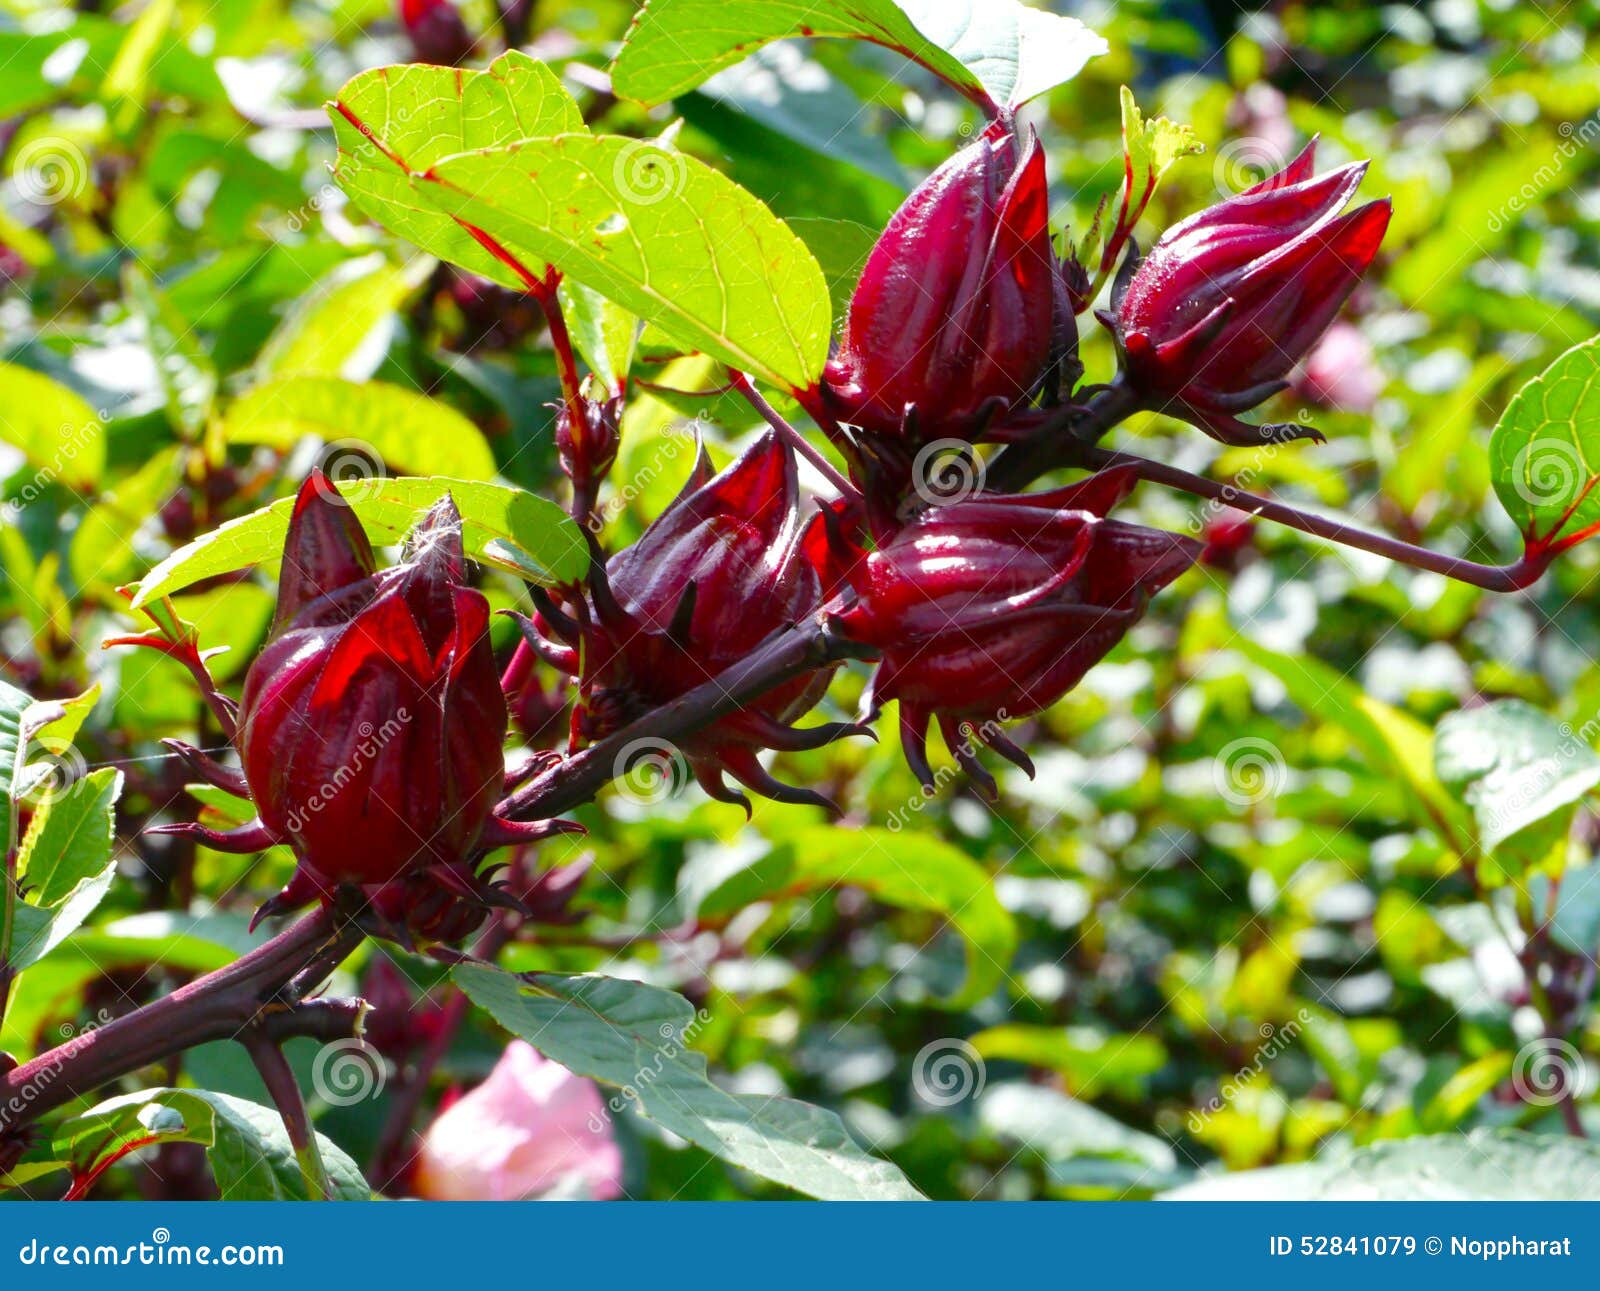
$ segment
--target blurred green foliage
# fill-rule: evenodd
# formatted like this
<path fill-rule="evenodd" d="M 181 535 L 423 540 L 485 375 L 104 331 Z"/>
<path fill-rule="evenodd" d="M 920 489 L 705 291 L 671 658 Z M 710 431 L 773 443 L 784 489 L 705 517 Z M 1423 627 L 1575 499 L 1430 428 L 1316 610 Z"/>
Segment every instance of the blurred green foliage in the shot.
<path fill-rule="evenodd" d="M 787 1093 L 838 1110 L 859 1139 L 932 1197 L 1144 1196 L 1207 1171 L 1340 1159 L 1374 1141 L 1506 1126 L 1561 1134 L 1563 1110 L 1528 1088 L 1529 1045 L 1571 1043 L 1579 1118 L 1597 1121 L 1581 1055 L 1600 1050 L 1591 1000 L 1600 923 L 1588 876 L 1600 829 L 1583 785 L 1551 805 L 1536 839 L 1485 820 L 1474 755 L 1513 737 L 1469 726 L 1467 756 L 1434 759 L 1434 727 L 1489 700 L 1533 753 L 1587 765 L 1600 723 L 1598 549 L 1577 547 L 1529 592 L 1496 596 L 1262 525 L 1236 551 L 1186 576 L 1075 693 L 1015 734 L 1039 764 L 1034 781 L 1009 771 L 992 807 L 954 781 L 927 801 L 889 740 L 785 757 L 787 778 L 820 786 L 848 809 L 843 831 L 810 811 L 758 801 L 752 821 L 689 790 L 642 805 L 616 793 L 578 814 L 591 836 L 548 846 L 549 861 L 592 850 L 578 924 L 508 948 L 508 968 L 638 977 L 683 993 L 712 1018 L 693 1038 L 722 1085 L 744 1095 Z M 130 622 L 117 590 L 197 534 L 286 495 L 312 462 L 373 445 L 396 473 L 488 475 L 554 498 L 554 360 L 527 306 L 461 279 L 360 217 L 330 176 L 335 141 L 319 105 L 361 69 L 411 56 L 382 0 L 154 0 L 126 11 L 9 0 L 0 8 L 0 234 L 7 280 L 1 299 L 0 668 L 40 700 L 102 690 L 77 747 L 127 778 L 116 828 L 121 874 L 91 921 L 18 981 L 0 1047 L 27 1057 L 66 1027 L 149 999 L 245 946 L 247 912 L 288 874 L 287 853 L 245 861 L 139 835 L 150 822 L 192 809 L 162 736 L 220 743 L 176 664 L 96 647 Z M 1274 169 L 1317 134 L 1324 163 L 1371 157 L 1365 195 L 1393 194 L 1395 218 L 1377 268 L 1350 308 L 1379 380 L 1370 411 L 1310 406 L 1292 391 L 1265 411 L 1274 420 L 1308 410 L 1329 443 L 1226 452 L 1177 422 L 1141 416 L 1118 433 L 1136 451 L 1489 563 L 1515 560 L 1521 540 L 1492 491 L 1489 433 L 1516 389 L 1600 324 L 1600 11 L 1592 4 L 1276 5 L 1264 10 L 1129 0 L 1074 8 L 1111 50 L 1026 111 L 1048 151 L 1056 225 L 1082 237 L 1098 200 L 1122 182 L 1118 87 L 1193 131 L 1209 151 L 1176 162 L 1145 218 L 1140 239 Z M 622 0 L 539 0 L 528 47 L 562 77 L 595 129 L 652 137 L 681 117 L 678 146 L 761 197 L 813 249 L 839 308 L 875 234 L 909 187 L 972 133 L 974 107 L 886 50 L 839 41 L 781 45 L 653 112 L 610 96 L 603 74 L 632 13 Z M 720 461 L 755 425 L 711 367 L 646 333 L 614 477 L 608 542 L 635 536 L 688 473 L 690 421 Z M 655 1198 L 777 1195 L 777 1189 L 625 1117 L 630 1195 Z M 230 678 L 256 650 L 271 612 L 270 569 L 189 589 L 176 603 Z M 337 381 L 380 382 L 437 402 L 410 407 L 404 444 L 343 425 Z M 504 1037 L 480 1014 L 442 1063 L 430 1096 L 483 1075 Z M 317 381 L 324 398 L 290 426 L 250 424 L 253 392 L 294 377 Z M 382 1103 L 317 1108 L 321 1130 L 362 1160 L 386 1112 Z M 1147 523 L 1200 533 L 1214 515 L 1146 484 L 1129 508 Z M 262 1098 L 249 1068 L 198 1052 L 180 1076 L 221 1095 Z M 1090 381 L 1111 373 L 1109 340 L 1090 322 L 1081 341 Z M 849 714 L 866 677 L 851 669 L 834 686 L 829 717 Z M 484 581 L 499 608 L 522 604 L 520 584 L 495 570 Z M 494 47 L 492 6 L 469 0 L 465 18 Z M 445 992 L 435 968 L 396 953 L 413 980 Z"/>

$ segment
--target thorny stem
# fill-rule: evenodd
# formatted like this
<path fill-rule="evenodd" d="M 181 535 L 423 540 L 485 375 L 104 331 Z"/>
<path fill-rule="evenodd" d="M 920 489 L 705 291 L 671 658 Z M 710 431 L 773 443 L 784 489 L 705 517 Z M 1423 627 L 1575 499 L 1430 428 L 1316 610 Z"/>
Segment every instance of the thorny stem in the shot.
<path fill-rule="evenodd" d="M 327 1041 L 355 1036 L 366 1005 L 360 1001 L 308 1001 L 304 998 L 361 942 L 364 933 L 335 908 L 320 908 L 222 969 L 202 976 L 158 1000 L 95 1029 L 86 1029 L 62 1045 L 0 1075 L 0 1138 L 10 1136 L 47 1113 L 146 1066 L 210 1041 L 238 1038 L 253 1026 L 275 1043 L 299 1034 Z"/>
<path fill-rule="evenodd" d="M 762 396 L 746 374 L 730 369 L 730 386 L 738 391 L 791 448 L 812 465 L 843 498 L 859 502 L 861 495 L 855 485 L 846 477 Z"/>
<path fill-rule="evenodd" d="M 507 800 L 507 814 L 513 819 L 549 819 L 590 800 L 608 783 L 624 771 L 625 754 L 641 739 L 681 740 L 792 677 L 849 658 L 871 657 L 872 651 L 833 633 L 819 617 L 777 632 L 749 655 L 715 677 L 574 755 L 523 786 Z"/>
<path fill-rule="evenodd" d="M 244 1033 L 241 1039 L 279 1112 L 305 1182 L 311 1200 L 331 1200 L 333 1189 L 299 1086 L 279 1045 L 259 1030 L 251 1028 Z"/>

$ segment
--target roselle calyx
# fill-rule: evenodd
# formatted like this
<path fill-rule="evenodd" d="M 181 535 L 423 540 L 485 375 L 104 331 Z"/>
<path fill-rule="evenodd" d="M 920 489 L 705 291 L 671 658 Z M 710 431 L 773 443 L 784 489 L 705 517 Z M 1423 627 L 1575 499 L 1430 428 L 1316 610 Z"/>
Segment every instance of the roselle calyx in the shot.
<path fill-rule="evenodd" d="M 772 634 L 816 612 L 823 600 L 819 574 L 809 561 L 793 452 L 772 433 L 766 433 L 724 471 L 714 474 L 703 452 L 682 491 L 635 543 L 595 570 L 586 597 L 563 608 L 546 599 L 537 618 L 525 625 L 529 641 L 544 659 L 578 678 L 580 696 L 574 715 L 574 737 L 594 740 L 704 684 L 745 657 Z M 724 774 L 769 797 L 830 806 L 819 794 L 779 783 L 757 760 L 759 750 L 813 748 L 857 728 L 839 723 L 801 730 L 788 725 L 816 705 L 827 685 L 827 669 L 784 681 L 734 713 L 720 717 L 688 739 L 681 750 L 702 787 L 718 800 L 749 803 L 725 783 Z"/>
<path fill-rule="evenodd" d="M 1053 322 L 1064 296 L 1050 245 L 1045 160 L 1035 137 L 1020 141 L 1011 122 L 1001 119 L 932 174 L 900 207 L 875 245 L 852 296 L 838 349 L 826 366 L 821 398 L 835 417 L 867 434 L 916 445 L 941 438 L 975 438 L 990 422 L 1029 400 L 1051 358 Z"/>
<path fill-rule="evenodd" d="M 1145 406 L 1189 421 L 1224 443 L 1246 445 L 1321 435 L 1304 425 L 1251 426 L 1237 417 L 1284 388 L 1292 371 L 1327 329 L 1377 254 L 1391 214 L 1387 198 L 1341 214 L 1362 180 L 1367 164 L 1353 163 L 1313 177 L 1315 140 L 1282 171 L 1170 228 L 1141 261 L 1129 260 L 1114 292 L 1113 311 L 1099 315 L 1115 335 L 1125 380 Z"/>
<path fill-rule="evenodd" d="M 495 899 L 474 867 L 480 853 L 503 843 L 533 841 L 566 825 L 513 823 L 495 816 L 506 778 L 502 748 L 509 717 L 488 635 L 489 611 L 486 598 L 467 584 L 460 516 L 447 493 L 412 529 L 399 565 L 378 571 L 370 543 L 353 511 L 325 475 L 314 471 L 297 496 L 285 541 L 276 611 L 266 644 L 245 675 L 235 737 L 243 772 L 223 768 L 191 750 L 177 747 L 205 779 L 251 798 L 259 815 L 249 824 L 223 834 L 195 824 L 160 827 L 160 832 L 187 832 L 220 849 L 247 852 L 284 842 L 300 863 L 293 882 L 262 911 L 276 914 L 349 885 L 371 890 L 373 908 L 393 925 L 470 931 L 482 908 L 457 915 L 443 908 L 446 901 Z"/>
<path fill-rule="evenodd" d="M 902 741 L 908 762 L 924 785 L 935 783 L 925 752 L 929 721 L 936 717 L 953 755 L 980 789 L 993 796 L 995 783 L 976 757 L 975 745 L 987 745 L 1032 773 L 1030 760 L 1002 731 L 1001 723 L 1031 716 L 1057 701 L 1126 634 L 1153 595 L 1194 563 L 1201 546 L 1187 537 L 1104 518 L 1135 482 L 1131 470 L 1118 467 L 1056 491 L 1018 495 L 979 494 L 946 506 L 928 508 L 851 569 L 848 589 L 827 607 L 830 624 L 843 635 L 882 652 L 869 703 L 874 708 L 891 699 L 899 701 Z"/>

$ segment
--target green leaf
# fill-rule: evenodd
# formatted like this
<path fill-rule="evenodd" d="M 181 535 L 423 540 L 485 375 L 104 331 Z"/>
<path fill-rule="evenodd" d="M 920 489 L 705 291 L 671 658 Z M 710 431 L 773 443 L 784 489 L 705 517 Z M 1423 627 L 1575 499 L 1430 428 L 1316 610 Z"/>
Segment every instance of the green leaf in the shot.
<path fill-rule="evenodd" d="M 1105 218 L 1112 199 L 1109 194 L 1100 201 L 1082 246 L 1072 247 L 1068 238 L 1068 256 L 1084 267 L 1090 281 L 1086 296 L 1093 299 L 1116 266 L 1122 249 L 1137 225 L 1167 169 L 1180 158 L 1205 151 L 1189 127 L 1161 117 L 1146 121 L 1127 85 L 1120 92 L 1124 171 L 1122 188 L 1108 229 Z"/>
<path fill-rule="evenodd" d="M 539 254 L 509 244 L 502 247 L 527 272 L 520 272 L 489 252 L 455 220 L 435 205 L 430 189 L 415 178 L 449 155 L 586 129 L 579 108 L 546 65 L 516 50 L 498 57 L 483 72 L 422 65 L 382 67 L 362 73 L 346 84 L 328 107 L 340 153 L 334 175 L 361 212 L 432 255 L 519 291 L 544 275 Z"/>
<path fill-rule="evenodd" d="M 798 894 L 838 885 L 857 886 L 885 903 L 907 909 L 927 911 L 945 918 L 967 943 L 967 975 L 961 991 L 947 1002 L 950 1007 L 965 1007 L 987 996 L 1003 979 L 1016 946 L 1016 930 L 1011 916 L 998 899 L 988 872 L 958 849 L 926 835 L 876 828 L 842 831 L 827 827 L 806 828 L 731 874 L 702 876 L 689 871 L 688 883 L 702 883 L 702 892 L 687 894 L 700 918 L 723 917 L 777 893 Z"/>
<path fill-rule="evenodd" d="M 1478 1129 L 1469 1133 L 1406 1138 L 1357 1149 L 1341 1159 L 1247 1171 L 1205 1178 L 1166 1194 L 1167 1199 L 1207 1201 L 1263 1201 L 1311 1200 L 1392 1201 L 1532 1200 L 1600 1201 L 1600 1145 L 1564 1135 L 1537 1135 L 1510 1129 Z"/>
<path fill-rule="evenodd" d="M 28 736 L 24 731 L 24 717 L 35 701 L 25 692 L 0 680 L 0 823 L 0 855 L 9 854 L 13 842 L 10 832 L 15 815 L 12 801 L 14 782 L 21 768 Z"/>
<path fill-rule="evenodd" d="M 144 109 L 151 69 L 166 33 L 177 11 L 177 0 L 151 0 L 127 28 L 126 35 L 105 75 L 101 91 L 106 99 L 118 104 L 121 110 L 120 128 L 127 129 Z"/>
<path fill-rule="evenodd" d="M 30 903 L 47 908 L 65 901 L 80 882 L 102 873 L 111 855 L 115 824 L 114 808 L 123 786 L 122 772 L 112 768 L 92 771 L 63 791 L 47 796 L 36 809 L 18 857 L 19 872 L 29 889 Z"/>
<path fill-rule="evenodd" d="M 19 900 L 11 884 L 4 884 L 4 912 L 0 919 L 0 962 L 19 972 L 40 960 L 83 923 L 104 898 L 116 870 L 110 847 L 114 804 L 123 784 L 120 771 L 102 771 L 93 785 L 75 779 L 69 784 L 40 795 L 47 780 L 73 773 L 70 745 L 100 695 L 98 687 L 69 700 L 28 703 L 12 716 L 18 691 L 0 695 L 0 756 L 6 759 L 0 773 L 6 819 L 7 848 L 18 818 L 19 799 L 38 794 L 28 834 L 19 845 L 18 867 L 39 855 L 30 884 L 37 889 L 30 901 Z M 30 757 L 34 739 L 51 726 L 55 728 L 43 747 L 44 757 Z M 47 841 L 39 841 L 59 803 L 61 814 Z M 103 831 L 104 847 L 97 842 Z"/>
<path fill-rule="evenodd" d="M 480 482 L 403 476 L 367 480 L 350 489 L 350 503 L 374 544 L 392 543 L 401 539 L 423 513 L 449 491 L 462 515 L 467 554 L 525 578 L 554 586 L 579 580 L 587 567 L 588 549 L 577 527 L 555 503 L 518 489 Z M 228 522 L 170 555 L 142 579 L 129 608 L 141 609 L 178 590 L 206 578 L 264 562 L 275 565 L 281 557 L 294 500 L 287 498 Z"/>
<path fill-rule="evenodd" d="M 679 341 L 780 385 L 802 390 L 817 381 L 827 355 L 831 326 L 830 303 L 821 270 L 801 240 L 760 201 L 708 165 L 653 141 L 568 134 L 447 158 L 424 176 L 438 205 L 504 243 L 523 247 L 637 315 L 649 318 Z"/>
<path fill-rule="evenodd" d="M 1129 208 L 1141 212 L 1167 170 L 1182 157 L 1203 153 L 1205 148 L 1189 126 L 1161 117 L 1145 119 L 1127 85 L 1119 90 L 1123 137 L 1127 168 L 1126 190 L 1130 196 Z"/>
<path fill-rule="evenodd" d="M 700 87 L 701 95 L 780 136 L 769 145 L 781 151 L 780 166 L 793 167 L 797 162 L 789 143 L 799 144 L 814 153 L 824 165 L 842 161 L 884 182 L 892 194 L 903 195 L 912 185 L 884 135 L 871 131 L 871 117 L 855 92 L 796 45 L 782 44 L 756 49 L 745 60 L 723 70 Z M 682 105 L 693 125 L 696 106 L 692 99 Z M 803 165 L 814 171 L 817 164 L 809 159 Z"/>
<path fill-rule="evenodd" d="M 1530 545 L 1563 547 L 1576 541 L 1600 519 L 1600 416 L 1600 336 L 1569 349 L 1517 392 L 1498 421 L 1490 440 L 1490 469 L 1496 494 Z"/>
<path fill-rule="evenodd" d="M 256 386 L 230 406 L 223 424 L 223 437 L 228 443 L 260 444 L 286 451 L 305 436 L 367 449 L 380 461 L 407 474 L 487 480 L 495 475 L 495 462 L 487 441 L 473 423 L 449 405 L 396 386 L 375 382 L 359 384 L 332 377 L 301 376 Z"/>
<path fill-rule="evenodd" d="M 1513 1059 L 1510 1053 L 1496 1052 L 1464 1064 L 1444 1081 L 1422 1110 L 1419 1117 L 1421 1128 L 1429 1132 L 1439 1132 L 1455 1128 L 1470 1115 L 1491 1092 L 1512 1074 Z"/>
<path fill-rule="evenodd" d="M 264 345 L 257 362 L 257 374 L 262 380 L 292 375 L 320 375 L 361 379 L 371 375 L 383 358 L 393 316 L 405 297 L 431 273 L 432 263 L 424 256 L 403 267 L 390 264 L 379 254 L 343 263 L 319 280 L 291 308 Z"/>
<path fill-rule="evenodd" d="M 1505 700 L 1447 715 L 1436 728 L 1434 755 L 1441 781 L 1459 792 L 1475 814 L 1481 847 L 1490 854 L 1506 853 L 1500 868 L 1509 875 L 1540 861 L 1563 843 L 1578 802 L 1600 783 L 1600 756 L 1573 734 L 1571 728 L 1520 700 Z M 1555 865 L 1565 860 L 1563 846 Z"/>
<path fill-rule="evenodd" d="M 157 451 L 132 474 L 120 481 L 86 512 L 72 536 L 67 566 L 79 592 L 97 590 L 109 597 L 115 589 L 136 576 L 140 559 L 135 543 L 141 529 L 180 483 L 177 460 L 180 449 L 174 445 Z"/>
<path fill-rule="evenodd" d="M 1152 1190 L 1167 1187 L 1183 1176 L 1173 1149 L 1160 1138 L 1132 1129 L 1094 1107 L 1046 1087 L 1009 1082 L 988 1088 L 978 1099 L 978 1118 L 987 1132 L 1015 1143 L 1047 1164 L 1052 1181 L 1060 1185 Z"/>
<path fill-rule="evenodd" d="M 49 906 L 39 906 L 27 901 L 18 902 L 15 908 L 11 945 L 4 958 L 16 972 L 27 968 L 41 960 L 84 923 L 99 905 L 109 890 L 116 868 L 115 860 L 108 860 L 99 872 L 81 879 L 60 902 Z"/>
<path fill-rule="evenodd" d="M 1005 1059 L 1054 1070 L 1064 1077 L 1072 1094 L 1092 1099 L 1109 1087 L 1133 1099 L 1142 1096 L 1145 1078 L 1160 1070 L 1168 1061 L 1167 1049 L 1156 1036 L 1136 1033 L 1108 1034 L 1094 1027 L 1053 1027 L 1007 1024 L 986 1029 L 971 1037 L 972 1048 L 984 1059 Z"/>
<path fill-rule="evenodd" d="M 18 448 L 37 470 L 34 480 L 35 488 L 58 482 L 78 492 L 96 492 L 105 467 L 105 439 L 102 424 L 94 409 L 72 390 L 33 370 L 0 362 L 0 440 Z"/>
<path fill-rule="evenodd" d="M 190 441 L 197 441 L 206 426 L 220 380 L 214 364 L 197 337 L 196 330 L 178 312 L 138 265 L 131 263 L 124 268 L 123 283 L 128 302 L 145 326 L 147 343 L 157 367 L 171 423 Z"/>
<path fill-rule="evenodd" d="M 640 1114 L 731 1164 L 819 1199 L 907 1200 L 920 1197 L 895 1166 L 872 1158 L 859 1148 L 834 1113 L 785 1098 L 740 1097 L 726 1093 L 708 1079 L 705 1056 L 686 1048 L 689 1031 L 700 1023 L 693 1005 L 674 993 L 645 984 L 608 978 L 529 974 L 519 978 L 487 967 L 459 966 L 453 974 L 460 988 L 501 1025 L 568 1069 L 622 1092 L 610 1099 L 614 1111 L 631 1103 Z"/>
<path fill-rule="evenodd" d="M 648 0 L 635 19 L 611 72 L 617 93 L 650 105 L 677 97 L 774 40 L 802 36 L 856 38 L 884 45 L 925 66 L 970 98 L 986 106 L 1016 107 L 1074 77 L 1089 59 L 1106 52 L 1107 44 L 1078 20 L 1040 11 L 1008 0 L 780 0 Z"/>
<path fill-rule="evenodd" d="M 61 1124 L 55 1132 L 54 1151 L 83 1170 L 114 1153 L 147 1144 L 186 1142 L 204 1145 L 222 1200 L 307 1200 L 307 1192 L 299 1164 L 277 1111 L 232 1096 L 201 1090 L 154 1089 L 112 1098 Z M 317 1134 L 318 1145 L 332 1185 L 334 1200 L 368 1200 L 372 1193 L 356 1163 L 325 1136 Z"/>
<path fill-rule="evenodd" d="M 1404 786 L 1417 824 L 1435 829 L 1446 843 L 1459 854 L 1470 852 L 1473 834 L 1470 821 L 1457 799 L 1444 788 L 1435 772 L 1431 732 L 1415 718 L 1371 696 L 1334 669 L 1309 656 L 1286 656 L 1262 647 L 1242 635 L 1230 642 L 1230 647 L 1283 682 L 1292 700 L 1303 710 L 1344 730 L 1379 770 Z"/>

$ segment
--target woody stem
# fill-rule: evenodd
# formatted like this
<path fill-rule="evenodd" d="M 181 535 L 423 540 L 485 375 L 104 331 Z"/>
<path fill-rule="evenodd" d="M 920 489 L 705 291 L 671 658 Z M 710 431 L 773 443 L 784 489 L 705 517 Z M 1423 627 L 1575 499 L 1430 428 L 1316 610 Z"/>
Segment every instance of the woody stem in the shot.
<path fill-rule="evenodd" d="M 225 967 L 198 978 L 174 992 L 98 1028 L 84 1030 L 60 1046 L 0 1075 L 0 1139 L 13 1134 L 47 1113 L 146 1066 L 210 1041 L 239 1038 L 252 1029 L 274 1044 L 298 1034 L 328 1041 L 355 1036 L 365 1005 L 358 1001 L 305 999 L 360 942 L 365 934 L 334 907 L 325 907 L 303 917 L 275 937 Z"/>
<path fill-rule="evenodd" d="M 308 1197 L 313 1200 L 330 1200 L 333 1195 L 332 1187 L 300 1088 L 279 1045 L 253 1026 L 244 1032 L 241 1039 L 279 1112 L 306 1185 Z"/>
<path fill-rule="evenodd" d="M 549 819 L 592 799 L 606 784 L 623 773 L 630 750 L 643 738 L 677 743 L 792 677 L 850 658 L 872 657 L 871 650 L 833 634 L 822 619 L 814 618 L 775 633 L 749 655 L 710 680 L 572 756 L 520 788 L 505 804 L 502 813 L 513 819 Z"/>

